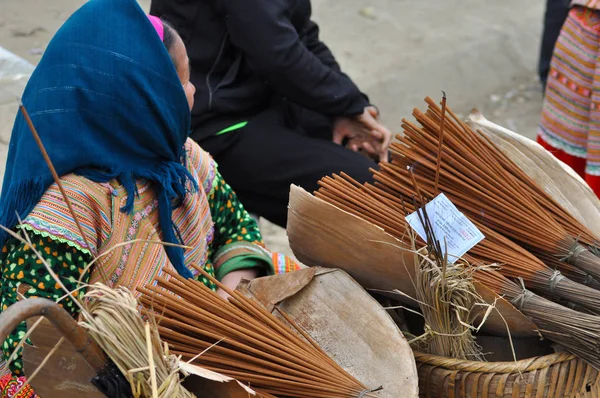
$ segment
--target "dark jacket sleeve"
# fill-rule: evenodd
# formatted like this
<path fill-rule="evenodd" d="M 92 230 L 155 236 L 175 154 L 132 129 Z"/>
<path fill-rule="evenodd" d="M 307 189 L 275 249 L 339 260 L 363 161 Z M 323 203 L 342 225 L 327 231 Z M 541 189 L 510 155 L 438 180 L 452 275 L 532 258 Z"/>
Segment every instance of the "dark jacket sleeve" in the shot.
<path fill-rule="evenodd" d="M 313 48 L 320 56 L 310 51 L 300 38 L 296 30 L 286 15 L 288 5 L 286 0 L 218 0 L 216 4 L 219 11 L 225 17 L 231 43 L 242 51 L 250 67 L 267 81 L 273 90 L 302 106 L 330 116 L 353 116 L 361 113 L 368 103 L 360 91 L 348 76 L 339 71 L 339 67 L 328 50 L 329 55 L 325 54 L 325 46 L 321 44 Z M 327 65 L 321 57 L 329 58 L 336 65 Z"/>
<path fill-rule="evenodd" d="M 328 46 L 320 40 L 320 30 L 317 24 L 311 20 L 310 20 L 305 31 L 304 36 L 307 49 L 319 58 L 323 64 L 329 67 L 339 73 L 343 73 L 340 66 Z M 365 103 L 374 106 L 369 102 L 370 100 L 368 96 L 364 93 L 362 93 Z"/>
<path fill-rule="evenodd" d="M 324 65 L 329 67 L 339 73 L 341 72 L 341 69 L 333 54 L 326 44 L 320 40 L 320 30 L 317 24 L 311 20 L 308 23 L 304 32 L 305 42 L 307 49 L 315 55 Z"/>

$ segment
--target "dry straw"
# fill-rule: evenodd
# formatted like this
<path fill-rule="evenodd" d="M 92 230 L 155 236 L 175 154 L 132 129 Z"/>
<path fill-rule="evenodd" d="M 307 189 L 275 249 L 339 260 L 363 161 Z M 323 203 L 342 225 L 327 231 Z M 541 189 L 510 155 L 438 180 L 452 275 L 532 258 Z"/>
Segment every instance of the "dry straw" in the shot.
<path fill-rule="evenodd" d="M 486 304 L 477 292 L 472 279 L 474 269 L 460 261 L 453 264 L 446 263 L 441 267 L 424 248 L 417 251 L 419 256 L 415 256 L 416 276 L 416 300 L 419 304 L 425 323 L 425 333 L 421 336 L 410 341 L 411 346 L 417 344 L 419 351 L 435 355 L 467 360 L 484 360 L 481 349 L 477 344 L 473 333 L 478 330 L 474 325 L 477 318 L 483 314 Z"/>
<path fill-rule="evenodd" d="M 481 315 L 484 306 L 489 307 L 477 292 L 472 277 L 476 269 L 471 267 L 460 259 L 453 263 L 449 262 L 445 239 L 443 247 L 436 233 L 427 211 L 425 198 L 418 196 L 419 209 L 417 213 L 419 221 L 426 236 L 426 245 L 418 251 L 416 237 L 412 230 L 407 231 L 410 236 L 413 250 L 417 255 L 413 257 L 415 264 L 415 284 L 416 300 L 419 304 L 425 321 L 425 334 L 418 339 L 424 338 L 428 348 L 425 352 L 436 355 L 460 359 L 483 360 L 483 356 L 473 334 L 478 329 L 473 326 L 477 317 Z"/>
<path fill-rule="evenodd" d="M 86 309 L 84 319 L 80 324 L 88 330 L 90 335 L 111 359 L 129 382 L 135 397 L 190 398 L 195 396 L 181 385 L 179 363 L 180 358 L 169 354 L 168 349 L 161 341 L 157 330 L 157 326 L 152 317 L 148 321 L 144 321 L 138 310 L 138 303 L 130 291 L 124 288 L 113 289 L 101 284 L 94 284 L 85 295 L 84 305 Z"/>

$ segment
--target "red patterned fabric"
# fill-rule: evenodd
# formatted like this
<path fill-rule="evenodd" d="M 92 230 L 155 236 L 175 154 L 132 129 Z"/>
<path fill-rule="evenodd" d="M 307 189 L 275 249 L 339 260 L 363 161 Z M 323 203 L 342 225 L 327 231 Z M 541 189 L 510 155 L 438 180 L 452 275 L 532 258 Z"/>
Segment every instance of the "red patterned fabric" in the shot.
<path fill-rule="evenodd" d="M 26 383 L 25 377 L 15 377 L 10 374 L 8 374 L 0 378 L 0 398 L 34 398 L 39 397 L 34 393 L 32 388 L 28 385 L 22 388 Z"/>
<path fill-rule="evenodd" d="M 557 158 L 575 170 L 586 182 L 589 185 L 596 195 L 600 197 L 600 176 L 591 175 L 585 172 L 586 164 L 586 159 L 577 157 L 569 154 L 559 149 L 555 148 L 543 140 L 539 135 L 537 138 L 537 142 L 550 152 Z"/>
<path fill-rule="evenodd" d="M 296 263 L 293 259 L 282 254 L 273 252 L 272 254 L 272 258 L 275 271 L 275 274 L 282 274 L 296 271 L 301 269 L 300 265 Z"/>
<path fill-rule="evenodd" d="M 538 135 L 538 142 L 559 159 L 574 169 L 588 184 L 596 194 L 600 194 L 600 0 L 583 0 L 577 3 L 587 7 L 573 7 L 570 12 L 562 28 L 554 50 L 545 95 Z"/>

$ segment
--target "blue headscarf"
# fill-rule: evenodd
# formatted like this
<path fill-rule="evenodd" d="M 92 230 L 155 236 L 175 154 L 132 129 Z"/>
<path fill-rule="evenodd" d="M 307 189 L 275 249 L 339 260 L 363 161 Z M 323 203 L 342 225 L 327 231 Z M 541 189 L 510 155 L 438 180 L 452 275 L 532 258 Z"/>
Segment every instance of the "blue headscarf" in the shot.
<path fill-rule="evenodd" d="M 169 54 L 146 16 L 135 0 L 90 0 L 71 16 L 55 35 L 29 81 L 22 99 L 60 177 L 73 172 L 97 182 L 106 182 L 117 178 L 129 193 L 123 212 L 132 212 L 138 178 L 153 181 L 158 196 L 160 225 L 165 243 L 180 243 L 172 222 L 172 209 L 180 204 L 186 194 L 186 184 L 190 181 L 196 190 L 197 185 L 184 166 L 185 151 L 183 147 L 190 130 L 190 114 L 185 94 Z M 18 224 L 18 216 L 25 219 L 54 180 L 22 115 L 18 114 L 13 128 L 0 201 L 0 224 L 12 229 Z M 184 265 L 183 249 L 165 246 L 171 263 L 182 276 L 190 277 L 191 273 Z M 6 240 L 7 234 L 1 233 L 0 245 Z"/>

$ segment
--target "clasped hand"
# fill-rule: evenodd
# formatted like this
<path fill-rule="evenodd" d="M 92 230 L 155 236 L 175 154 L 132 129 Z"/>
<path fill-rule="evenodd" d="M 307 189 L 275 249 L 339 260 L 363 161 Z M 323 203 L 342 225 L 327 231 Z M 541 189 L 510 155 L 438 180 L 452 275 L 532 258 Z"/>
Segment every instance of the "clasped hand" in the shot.
<path fill-rule="evenodd" d="M 370 157 L 382 161 L 388 161 L 388 148 L 392 139 L 392 134 L 384 125 L 380 123 L 377 108 L 370 106 L 365 108 L 363 113 L 354 117 L 341 117 L 336 119 L 334 123 L 333 136 L 333 142 L 340 145 L 345 141 L 348 148 L 356 152 L 363 151 Z"/>

